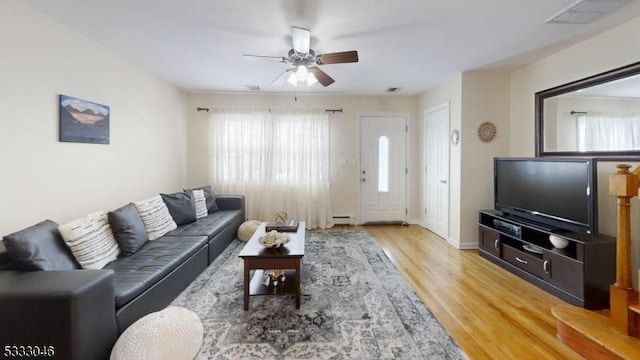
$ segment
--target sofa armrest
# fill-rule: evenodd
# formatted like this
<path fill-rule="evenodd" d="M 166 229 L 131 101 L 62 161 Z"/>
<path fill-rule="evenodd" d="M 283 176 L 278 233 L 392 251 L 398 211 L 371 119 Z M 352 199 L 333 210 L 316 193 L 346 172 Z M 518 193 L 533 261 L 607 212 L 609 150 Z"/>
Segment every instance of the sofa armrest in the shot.
<path fill-rule="evenodd" d="M 4 245 L 3 241 L 0 241 L 0 270 L 14 270 L 16 269 L 10 258 L 5 246 Z"/>
<path fill-rule="evenodd" d="M 245 219 L 245 195 L 236 195 L 230 194 L 222 195 L 216 194 L 216 202 L 220 210 L 242 210 L 242 216 L 243 222 Z"/>
<path fill-rule="evenodd" d="M 72 270 L 70 271 L 0 271 L 0 329 L 2 350 L 6 346 L 37 346 L 41 349 L 47 346 L 47 351 L 53 350 L 56 359 L 107 359 L 117 337 L 113 272 L 109 270 Z"/>

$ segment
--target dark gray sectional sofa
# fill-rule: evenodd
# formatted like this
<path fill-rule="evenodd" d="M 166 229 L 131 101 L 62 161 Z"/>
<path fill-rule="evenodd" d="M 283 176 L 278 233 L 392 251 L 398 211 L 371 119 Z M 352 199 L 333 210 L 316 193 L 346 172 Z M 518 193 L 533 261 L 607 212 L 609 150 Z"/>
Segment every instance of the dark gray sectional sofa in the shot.
<path fill-rule="evenodd" d="M 199 275 L 236 237 L 238 228 L 245 219 L 244 197 L 239 195 L 217 195 L 218 210 L 194 222 L 183 225 L 159 238 L 148 242 L 130 256 L 122 256 L 99 270 L 27 271 L 16 270 L 4 248 L 0 246 L 0 322 L 0 345 L 5 346 L 27 346 L 45 348 L 49 354 L 52 348 L 56 359 L 107 359 L 117 338 L 125 329 L 142 316 L 165 307 Z"/>

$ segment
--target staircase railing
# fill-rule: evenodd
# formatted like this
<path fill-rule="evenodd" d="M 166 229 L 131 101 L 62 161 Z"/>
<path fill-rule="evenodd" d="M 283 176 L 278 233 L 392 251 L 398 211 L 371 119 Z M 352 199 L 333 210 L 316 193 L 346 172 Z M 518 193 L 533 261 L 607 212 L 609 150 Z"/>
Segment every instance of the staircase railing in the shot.
<path fill-rule="evenodd" d="M 631 243 L 631 219 L 630 214 L 631 198 L 637 196 L 640 185 L 640 166 L 632 172 L 629 171 L 631 165 L 620 164 L 616 173 L 610 175 L 610 194 L 617 197 L 617 229 L 616 252 L 616 282 L 610 288 L 611 319 L 613 326 L 625 332 L 629 335 L 638 337 L 640 333 L 640 316 L 629 308 L 638 304 L 638 291 L 633 288 L 632 280 Z"/>

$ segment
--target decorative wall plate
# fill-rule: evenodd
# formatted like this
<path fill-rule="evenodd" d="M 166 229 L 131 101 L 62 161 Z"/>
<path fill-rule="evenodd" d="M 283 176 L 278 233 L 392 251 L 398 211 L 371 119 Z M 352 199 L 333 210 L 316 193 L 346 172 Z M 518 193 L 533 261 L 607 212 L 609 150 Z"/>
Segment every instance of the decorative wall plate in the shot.
<path fill-rule="evenodd" d="M 486 142 L 490 142 L 495 138 L 497 130 L 495 124 L 494 124 L 490 122 L 484 122 L 479 126 L 478 131 L 478 135 L 481 141 Z"/>

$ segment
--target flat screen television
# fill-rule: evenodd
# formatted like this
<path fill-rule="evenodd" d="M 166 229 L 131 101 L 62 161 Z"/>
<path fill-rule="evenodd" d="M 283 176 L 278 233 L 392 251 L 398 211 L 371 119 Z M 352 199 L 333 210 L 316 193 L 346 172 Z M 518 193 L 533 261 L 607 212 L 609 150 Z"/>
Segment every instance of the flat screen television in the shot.
<path fill-rule="evenodd" d="M 496 210 L 527 220 L 533 221 L 537 225 L 550 231 L 567 230 L 592 235 L 597 234 L 597 162 L 590 158 L 494 158 L 494 198 Z"/>

